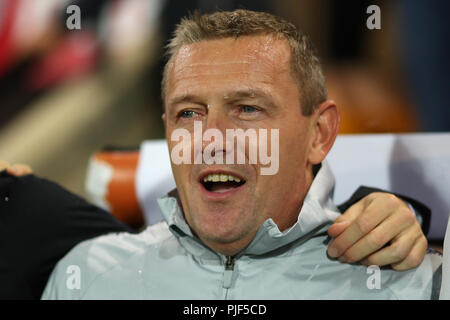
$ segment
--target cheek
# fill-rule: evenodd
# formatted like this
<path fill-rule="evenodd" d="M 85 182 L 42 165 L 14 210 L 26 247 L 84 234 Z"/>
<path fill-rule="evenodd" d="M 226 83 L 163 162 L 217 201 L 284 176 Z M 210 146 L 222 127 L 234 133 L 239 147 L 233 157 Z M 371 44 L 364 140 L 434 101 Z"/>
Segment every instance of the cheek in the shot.
<path fill-rule="evenodd" d="M 279 150 L 279 170 L 274 176 L 259 176 L 259 196 L 263 198 L 267 198 L 266 202 L 273 208 L 295 205 L 297 204 L 287 204 L 291 199 L 295 199 L 294 203 L 297 203 L 298 195 L 304 194 L 305 180 L 305 175 L 307 168 L 307 142 L 305 130 L 289 130 L 286 128 L 282 130 L 280 129 Z"/>
<path fill-rule="evenodd" d="M 190 174 L 191 170 L 190 169 L 190 165 L 187 165 L 182 164 L 178 165 L 172 165 L 172 169 L 173 175 L 175 179 L 176 185 L 178 189 L 183 188 L 189 188 L 191 183 L 190 178 Z"/>
<path fill-rule="evenodd" d="M 306 155 L 308 150 L 308 146 L 310 142 L 312 135 L 312 118 L 306 118 L 302 116 L 298 117 L 292 116 L 295 121 L 290 121 L 286 123 L 285 127 L 281 130 L 280 135 L 283 134 L 283 139 L 280 138 L 280 149 L 282 145 L 289 156 L 290 155 L 294 156 L 294 153 L 298 159 L 299 154 L 302 159 L 306 159 Z"/>
<path fill-rule="evenodd" d="M 280 130 L 279 156 L 280 160 L 280 170 L 284 169 L 284 172 L 288 171 L 286 174 L 294 175 L 299 166 L 303 166 L 306 162 L 307 146 L 307 136 L 305 130 Z"/>

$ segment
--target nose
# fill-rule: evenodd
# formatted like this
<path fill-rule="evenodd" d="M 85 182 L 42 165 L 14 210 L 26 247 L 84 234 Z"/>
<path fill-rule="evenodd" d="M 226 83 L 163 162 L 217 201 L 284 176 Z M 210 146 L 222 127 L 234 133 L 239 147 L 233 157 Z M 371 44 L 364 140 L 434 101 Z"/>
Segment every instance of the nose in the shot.
<path fill-rule="evenodd" d="M 202 152 L 206 157 L 210 156 L 215 158 L 216 160 L 222 157 L 219 153 L 223 154 L 223 163 L 225 163 L 225 156 L 227 152 L 226 130 L 232 128 L 232 124 L 224 108 L 220 105 L 208 105 L 207 116 L 204 122 L 204 129 L 202 143 Z"/>
<path fill-rule="evenodd" d="M 230 128 L 231 124 L 227 115 L 225 108 L 219 104 L 209 104 L 207 108 L 207 116 L 204 124 L 205 128 L 204 129 L 205 131 L 209 129 L 215 129 L 221 131 L 224 135 L 227 128 Z"/>

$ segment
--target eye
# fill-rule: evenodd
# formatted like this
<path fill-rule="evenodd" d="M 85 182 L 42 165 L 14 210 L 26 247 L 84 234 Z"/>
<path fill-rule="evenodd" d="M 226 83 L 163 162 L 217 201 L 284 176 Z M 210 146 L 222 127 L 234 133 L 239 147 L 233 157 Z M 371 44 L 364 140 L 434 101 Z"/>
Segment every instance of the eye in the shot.
<path fill-rule="evenodd" d="M 241 105 L 241 111 L 244 113 L 254 113 L 260 110 L 258 110 L 258 109 L 252 106 L 247 105 L 243 105 L 242 107 Z"/>
<path fill-rule="evenodd" d="M 192 118 L 198 115 L 197 114 L 195 111 L 191 110 L 184 110 L 182 111 L 178 114 L 179 119 L 180 118 L 186 118 L 184 119 L 191 118 Z"/>

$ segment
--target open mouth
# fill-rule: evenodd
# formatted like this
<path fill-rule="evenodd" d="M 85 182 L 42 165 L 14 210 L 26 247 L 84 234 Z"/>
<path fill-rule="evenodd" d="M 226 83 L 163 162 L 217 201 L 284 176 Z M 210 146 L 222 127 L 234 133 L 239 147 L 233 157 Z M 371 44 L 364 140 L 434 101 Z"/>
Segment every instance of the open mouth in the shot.
<path fill-rule="evenodd" d="M 246 182 L 245 180 L 239 177 L 229 174 L 208 174 L 201 179 L 201 183 L 206 190 L 210 192 L 220 193 L 224 193 L 235 189 L 245 184 Z"/>

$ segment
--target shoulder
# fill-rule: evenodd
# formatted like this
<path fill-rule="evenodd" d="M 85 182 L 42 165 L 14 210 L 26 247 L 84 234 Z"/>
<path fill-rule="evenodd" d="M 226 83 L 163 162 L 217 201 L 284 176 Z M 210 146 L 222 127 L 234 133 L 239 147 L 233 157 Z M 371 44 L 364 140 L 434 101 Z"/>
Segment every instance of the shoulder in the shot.
<path fill-rule="evenodd" d="M 36 227 L 44 228 L 67 241 L 67 235 L 79 242 L 82 240 L 91 238 L 107 232 L 118 231 L 133 231 L 122 224 L 115 219 L 107 212 L 89 203 L 85 200 L 54 182 L 32 175 L 28 175 L 21 177 L 15 177 L 2 173 L 0 176 L 0 194 L 8 198 L 7 206 L 2 211 L 2 217 L 16 221 L 25 219 L 34 230 Z M 54 228 L 55 224 L 59 228 Z"/>
<path fill-rule="evenodd" d="M 168 240 L 174 238 L 165 222 L 161 222 L 149 227 L 140 233 L 136 234 L 124 232 L 107 234 L 93 239 L 82 242 L 75 247 L 62 259 L 58 263 L 52 273 L 42 296 L 43 299 L 82 299 L 85 293 L 91 286 L 94 282 L 104 274 L 115 269 L 126 269 L 125 265 L 131 261 L 135 261 L 157 252 L 161 244 Z"/>
<path fill-rule="evenodd" d="M 0 260 L 9 261 L 1 277 L 8 280 L 2 282 L 2 291 L 7 293 L 11 291 L 24 292 L 31 292 L 34 298 L 39 298 L 50 274 L 57 262 L 75 246 L 84 240 L 93 238 L 106 233 L 128 231 L 129 229 L 107 212 L 95 206 L 90 204 L 80 197 L 70 192 L 54 182 L 31 175 L 16 177 L 1 171 L 0 176 L 0 212 L 1 224 L 9 227 L 1 229 L 0 238 Z M 19 285 L 13 278 L 25 279 L 32 278 L 36 281 L 21 281 Z M 27 252 L 26 256 L 22 252 Z"/>

